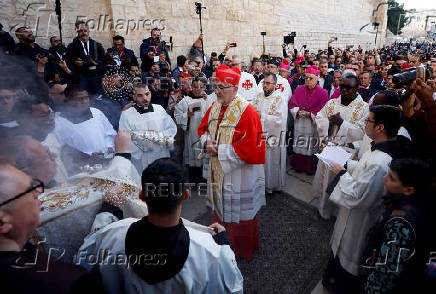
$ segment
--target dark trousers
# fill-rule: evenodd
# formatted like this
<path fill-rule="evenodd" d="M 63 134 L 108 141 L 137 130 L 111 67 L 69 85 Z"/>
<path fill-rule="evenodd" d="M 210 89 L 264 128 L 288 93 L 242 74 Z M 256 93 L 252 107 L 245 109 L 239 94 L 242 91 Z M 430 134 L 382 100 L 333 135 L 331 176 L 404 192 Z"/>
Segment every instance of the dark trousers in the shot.
<path fill-rule="evenodd" d="M 334 257 L 333 253 L 332 251 L 327 265 L 327 267 L 324 273 L 322 281 L 323 286 L 332 294 L 356 294 L 363 293 L 363 277 L 357 277 L 347 272 L 341 265 L 338 256 Z"/>

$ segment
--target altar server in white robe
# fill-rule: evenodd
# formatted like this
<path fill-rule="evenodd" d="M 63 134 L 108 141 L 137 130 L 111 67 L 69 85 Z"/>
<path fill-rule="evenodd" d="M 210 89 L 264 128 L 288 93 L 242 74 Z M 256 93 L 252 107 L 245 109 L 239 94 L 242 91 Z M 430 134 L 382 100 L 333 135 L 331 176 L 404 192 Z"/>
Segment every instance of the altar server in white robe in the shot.
<path fill-rule="evenodd" d="M 355 293 L 360 282 L 358 276 L 363 274 L 362 259 L 362 254 L 366 245 L 368 231 L 377 221 L 383 211 L 384 177 L 388 172 L 391 160 L 410 156 L 411 146 L 410 141 L 398 140 L 397 134 L 401 123 L 401 111 L 396 107 L 385 105 L 371 107 L 369 115 L 365 121 L 365 132 L 373 141 L 372 147 L 363 156 L 358 162 L 349 160 L 346 168 L 336 163 L 331 163 L 330 168 L 336 176 L 338 181 L 331 194 L 330 199 L 339 206 L 339 212 L 335 224 L 331 242 L 332 253 L 323 280 L 323 285 L 334 293 L 339 293 L 337 289 L 341 289 L 340 293 Z"/>
<path fill-rule="evenodd" d="M 119 125 L 119 129 L 131 132 L 136 132 L 153 131 L 167 138 L 174 138 L 177 132 L 177 127 L 173 120 L 168 114 L 163 107 L 157 104 L 151 104 L 151 93 L 147 85 L 141 84 L 136 84 L 134 87 L 134 91 L 133 98 L 136 102 L 133 106 L 122 112 Z M 157 142 L 145 142 L 148 144 L 138 144 L 134 142 L 132 145 L 132 161 L 140 174 L 150 163 L 160 158 L 170 157 L 169 149 Z"/>
<path fill-rule="evenodd" d="M 276 90 L 280 91 L 280 92 L 285 104 L 287 105 L 291 97 L 292 93 L 291 87 L 290 86 L 288 80 L 282 77 L 278 74 L 278 68 L 281 64 L 279 62 L 273 59 L 269 59 L 265 67 L 264 73 L 270 72 L 276 75 L 277 77 Z M 257 87 L 257 93 L 262 93 L 263 91 L 263 81 L 262 79 Z"/>
<path fill-rule="evenodd" d="M 364 122 L 368 115 L 368 105 L 357 92 L 359 82 L 357 76 L 348 74 L 342 77 L 340 82 L 341 96 L 335 99 L 329 100 L 321 110 L 316 114 L 315 120 L 321 145 L 331 142 L 332 144 L 346 147 L 348 144 L 362 139 L 364 135 Z M 328 166 L 321 161 L 318 161 L 316 173 L 313 182 L 313 188 L 314 196 L 319 197 L 318 211 L 323 218 L 327 219 L 334 215 L 337 209 L 328 199 L 328 195 L 326 192 L 327 187 L 333 178 L 333 174 L 328 170 Z"/>
<path fill-rule="evenodd" d="M 123 200 L 119 198 L 107 204 L 108 210 L 97 215 L 90 235 L 86 237 L 74 261 L 91 271 L 97 266 L 108 293 L 157 293 L 161 294 L 214 293 L 243 293 L 243 278 L 236 264 L 235 256 L 231 248 L 224 227 L 216 223 L 206 227 L 189 222 L 180 218 L 182 202 L 188 199 L 189 191 L 184 186 L 183 169 L 170 159 L 159 159 L 152 163 L 143 173 L 141 199 L 147 203 L 149 214 L 140 219 L 128 218 L 117 221 L 122 216 L 115 204 Z M 110 252 L 97 263 L 92 260 L 101 252 Z"/>
<path fill-rule="evenodd" d="M 61 146 L 67 145 L 81 152 L 91 155 L 94 153 L 105 153 L 109 150 L 114 150 L 114 139 L 117 134 L 104 114 L 98 109 L 89 107 L 89 95 L 87 91 L 83 89 L 78 85 L 73 84 L 66 87 L 65 91 L 66 99 L 66 110 L 55 116 L 55 127 L 54 132 Z"/>
<path fill-rule="evenodd" d="M 254 99 L 255 99 L 257 94 L 258 94 L 257 89 L 257 84 L 255 79 L 253 75 L 247 72 L 242 71 L 242 65 L 243 65 L 241 60 L 238 56 L 234 55 L 236 56 L 232 56 L 232 67 L 236 67 L 240 69 L 241 73 L 241 77 L 238 86 L 238 95 L 242 97 L 248 101 L 248 102 L 253 103 Z"/>
<path fill-rule="evenodd" d="M 281 191 L 285 185 L 286 173 L 286 137 L 287 115 L 288 114 L 287 107 L 281 96 L 281 92 L 275 89 L 277 79 L 276 75 L 267 72 L 264 77 L 263 88 L 263 93 L 259 93 L 254 101 L 253 105 L 259 114 L 266 142 L 266 148 L 265 155 L 266 159 L 265 166 L 265 185 L 267 194 L 275 191 Z"/>
<path fill-rule="evenodd" d="M 400 106 L 400 100 L 398 95 L 396 92 L 388 90 L 383 90 L 374 95 L 374 98 L 370 104 L 370 106 L 385 105 L 390 105 L 396 107 Z M 363 155 L 366 151 L 370 150 L 372 140 L 365 134 L 362 140 L 360 141 L 353 142 L 353 146 L 356 151 L 357 155 L 357 159 L 361 159 Z M 404 127 L 400 127 L 398 134 L 404 137 L 409 140 L 411 140 L 410 134 L 408 132 Z"/>
<path fill-rule="evenodd" d="M 83 242 L 83 238 L 89 231 L 94 220 L 96 213 L 100 210 L 102 201 L 104 195 L 125 195 L 126 200 L 122 208 L 126 216 L 141 216 L 147 213 L 146 205 L 139 201 L 140 183 L 140 178 L 135 168 L 130 161 L 131 138 L 129 132 L 121 131 L 115 139 L 115 146 L 117 153 L 106 169 L 100 169 L 90 173 L 82 173 L 68 179 L 68 182 L 53 186 L 53 180 L 57 172 L 57 167 L 55 159 L 47 149 L 36 140 L 28 137 L 18 137 L 5 142 L 0 147 L 0 156 L 11 160 L 11 164 L 24 171 L 33 178 L 41 180 L 45 185 L 45 191 L 39 197 L 43 209 L 40 216 L 42 224 L 36 231 L 35 240 L 41 241 L 40 245 L 48 252 L 51 252 L 63 260 L 71 262 L 73 256 Z"/>
<path fill-rule="evenodd" d="M 192 82 L 192 90 L 190 96 L 186 96 L 176 104 L 174 111 L 174 117 L 177 124 L 181 127 L 185 134 L 184 147 L 184 157 L 183 164 L 192 167 L 202 167 L 202 161 L 199 156 L 202 150 L 198 134 L 198 128 L 202 119 L 201 106 L 206 102 L 207 96 L 205 92 L 206 86 L 204 82 L 199 78 L 195 78 Z"/>

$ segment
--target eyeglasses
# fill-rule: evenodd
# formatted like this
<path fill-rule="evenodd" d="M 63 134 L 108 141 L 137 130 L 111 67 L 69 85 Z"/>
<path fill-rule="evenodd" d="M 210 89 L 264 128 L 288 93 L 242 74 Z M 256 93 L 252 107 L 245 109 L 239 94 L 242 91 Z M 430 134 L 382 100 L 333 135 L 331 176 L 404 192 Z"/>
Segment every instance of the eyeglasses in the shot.
<path fill-rule="evenodd" d="M 5 201 L 0 204 L 0 207 L 5 205 L 27 194 L 35 190 L 39 189 L 41 189 L 37 192 L 42 193 L 44 192 L 44 183 L 41 181 L 37 179 L 32 179 L 32 181 L 31 188 L 30 188 L 23 192 L 17 195 L 10 199 Z"/>
<path fill-rule="evenodd" d="M 348 85 L 341 85 L 339 86 L 341 90 L 344 89 L 344 90 L 348 90 L 348 91 L 356 88 Z"/>
<path fill-rule="evenodd" d="M 75 31 L 78 33 L 83 33 L 89 31 L 85 29 L 85 30 L 82 29 L 80 30 Z"/>
<path fill-rule="evenodd" d="M 269 85 L 274 85 L 277 83 L 273 82 L 264 82 L 264 84 Z"/>
<path fill-rule="evenodd" d="M 308 80 L 310 81 L 316 79 L 313 77 L 306 77 L 303 79 Z"/>
<path fill-rule="evenodd" d="M 368 123 L 375 123 L 375 120 L 372 120 L 368 118 L 366 119 L 365 120 L 366 125 Z"/>
<path fill-rule="evenodd" d="M 226 89 L 229 88 L 234 88 L 235 86 L 234 85 L 228 86 L 217 85 L 215 89 L 220 90 L 221 90 L 221 91 Z"/>

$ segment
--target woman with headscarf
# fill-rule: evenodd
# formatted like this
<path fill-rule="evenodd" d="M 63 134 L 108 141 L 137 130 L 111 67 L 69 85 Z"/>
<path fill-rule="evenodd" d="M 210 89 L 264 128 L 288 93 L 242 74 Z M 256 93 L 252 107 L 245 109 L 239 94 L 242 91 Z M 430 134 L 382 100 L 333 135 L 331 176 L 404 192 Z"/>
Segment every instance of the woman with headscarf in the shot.
<path fill-rule="evenodd" d="M 318 85 L 318 81 L 319 71 L 315 65 L 306 69 L 305 78 L 305 85 L 297 87 L 288 105 L 294 120 L 294 133 L 293 148 L 294 152 L 291 163 L 294 169 L 298 172 L 305 172 L 309 174 L 314 174 L 316 170 L 317 159 L 314 155 L 318 150 L 319 142 L 315 120 L 315 116 L 319 112 L 329 99 L 328 92 Z"/>

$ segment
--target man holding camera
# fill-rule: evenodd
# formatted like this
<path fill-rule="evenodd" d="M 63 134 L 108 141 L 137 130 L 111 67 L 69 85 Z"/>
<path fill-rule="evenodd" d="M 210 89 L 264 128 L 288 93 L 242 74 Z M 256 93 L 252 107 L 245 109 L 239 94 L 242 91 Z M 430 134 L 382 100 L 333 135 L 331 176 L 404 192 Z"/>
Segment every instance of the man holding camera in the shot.
<path fill-rule="evenodd" d="M 51 46 L 48 51 L 49 51 L 48 62 L 45 67 L 44 74 L 44 78 L 50 85 L 57 82 L 66 83 L 78 83 L 77 79 L 72 71 L 68 66 L 65 61 L 66 57 L 66 49 L 58 36 L 52 36 L 50 39 Z"/>
<path fill-rule="evenodd" d="M 69 67 L 73 69 L 73 71 L 77 72 L 81 75 L 80 82 L 81 86 L 90 92 L 95 93 L 97 92 L 101 82 L 98 77 L 102 74 L 101 70 L 102 70 L 105 53 L 103 46 L 98 42 L 89 37 L 89 26 L 83 21 L 78 21 L 75 25 L 77 33 L 77 37 L 73 39 L 73 42 L 68 45 L 66 60 Z"/>
<path fill-rule="evenodd" d="M 123 67 L 126 71 L 130 70 L 130 66 L 138 66 L 138 62 L 136 57 L 133 51 L 129 49 L 125 48 L 125 39 L 121 36 L 117 35 L 113 37 L 113 47 L 107 49 L 106 56 L 106 64 L 110 65 Z"/>
<path fill-rule="evenodd" d="M 151 37 L 148 38 L 143 40 L 143 42 L 140 47 L 140 57 L 143 63 L 144 62 L 145 62 L 147 58 L 150 47 L 151 48 L 155 54 L 156 57 L 160 54 L 158 53 L 164 53 L 166 57 L 166 61 L 171 65 L 171 63 L 168 52 L 165 47 L 166 45 L 164 41 L 161 41 L 161 33 L 160 29 L 154 27 L 151 31 Z M 156 62 L 159 60 L 153 60 Z"/>
<path fill-rule="evenodd" d="M 32 30 L 27 27 L 19 27 L 15 32 L 17 38 L 18 38 L 19 42 L 16 47 L 15 54 L 18 55 L 24 56 L 30 59 L 38 64 L 38 72 L 43 74 L 45 65 L 48 61 L 49 52 L 45 49 L 35 43 L 35 38 L 33 34 Z"/>

